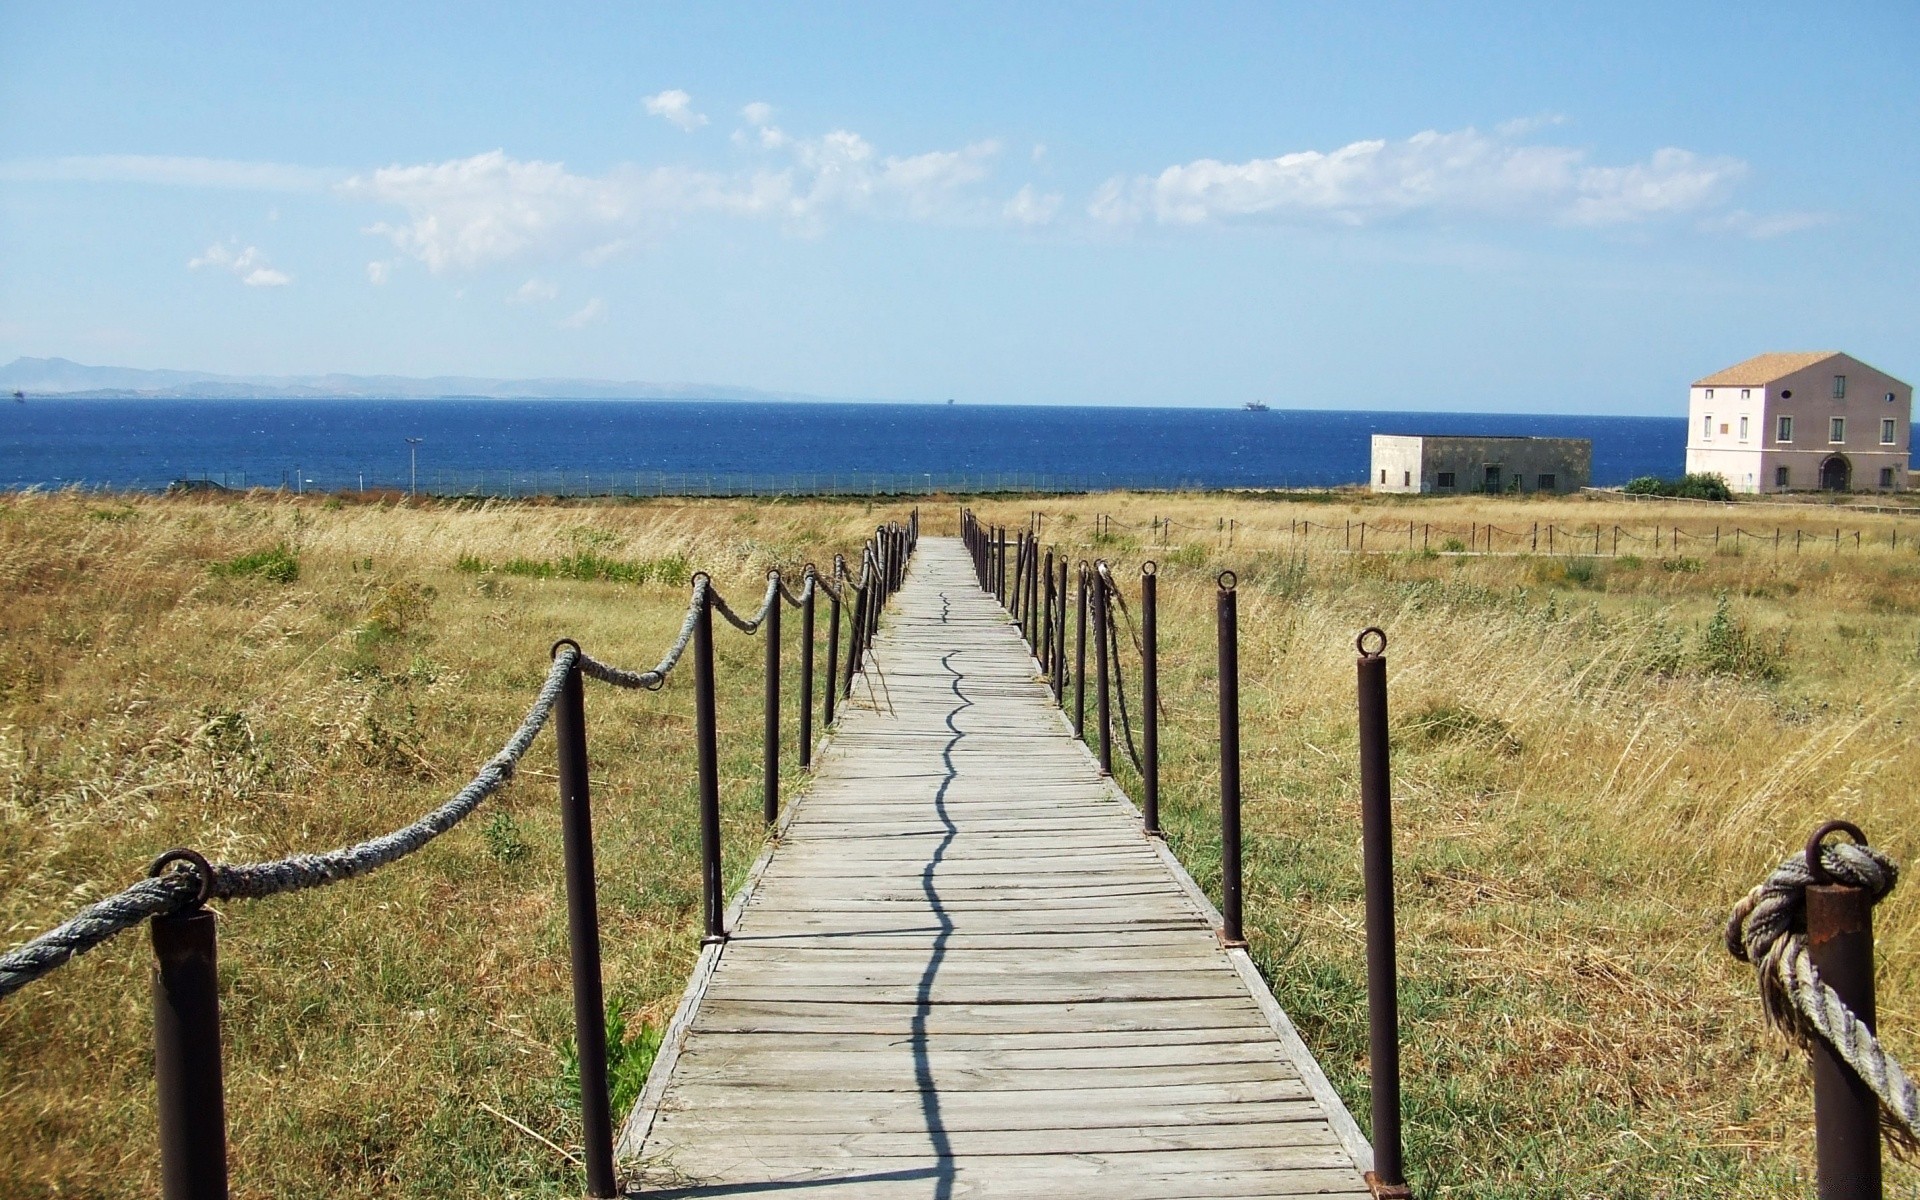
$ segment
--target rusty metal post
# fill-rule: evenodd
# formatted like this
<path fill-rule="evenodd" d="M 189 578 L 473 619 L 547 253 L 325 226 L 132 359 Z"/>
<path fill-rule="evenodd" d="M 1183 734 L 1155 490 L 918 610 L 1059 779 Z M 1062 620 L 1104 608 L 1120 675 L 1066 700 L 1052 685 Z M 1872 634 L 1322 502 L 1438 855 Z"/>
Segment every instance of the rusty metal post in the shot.
<path fill-rule="evenodd" d="M 1366 1179 L 1378 1200 L 1412 1197 L 1405 1178 L 1402 1146 L 1394 902 L 1392 878 L 1392 835 L 1385 636 L 1378 628 L 1368 628 L 1358 637 L 1358 714 L 1368 986 L 1369 1036 L 1374 1167 Z"/>
<path fill-rule="evenodd" d="M 1043 567 L 1045 583 L 1041 593 L 1042 607 L 1039 642 L 1040 646 L 1038 657 L 1043 672 L 1050 678 L 1055 650 L 1054 642 L 1055 632 L 1054 610 L 1055 602 L 1054 551 L 1050 548 L 1045 555 Z"/>
<path fill-rule="evenodd" d="M 1148 835 L 1162 836 L 1159 821 L 1159 777 L 1157 647 L 1157 563 L 1148 559 L 1141 567 L 1141 615 L 1143 756 L 1142 765 L 1144 830 Z"/>
<path fill-rule="evenodd" d="M 999 527 L 996 539 L 995 597 L 1004 607 L 1008 597 L 1007 587 L 1008 581 L 1007 548 L 1006 532 L 1004 527 Z"/>
<path fill-rule="evenodd" d="M 1075 647 L 1073 731 L 1076 738 L 1084 739 L 1085 728 L 1086 658 L 1086 641 L 1089 599 L 1087 594 L 1089 570 L 1084 560 L 1080 565 L 1078 575 Z"/>
<path fill-rule="evenodd" d="M 1021 606 L 1025 592 L 1025 577 L 1027 536 L 1024 530 L 1015 535 L 1012 590 L 1008 598 L 1007 607 L 1023 640 L 1026 635 L 1024 614 Z"/>
<path fill-rule="evenodd" d="M 1241 800 L 1237 634 L 1237 577 L 1233 571 L 1222 571 L 1217 578 L 1217 618 L 1221 817 L 1221 910 L 1224 924 L 1218 934 L 1223 946 L 1245 948 L 1242 914 Z"/>
<path fill-rule="evenodd" d="M 837 697 L 836 678 L 839 652 L 842 611 L 840 589 L 845 587 L 844 559 L 836 553 L 835 560 L 835 589 L 829 593 L 829 620 L 828 645 L 823 695 L 823 720 L 829 727 L 834 722 Z"/>
<path fill-rule="evenodd" d="M 1093 632 L 1096 645 L 1096 677 L 1097 753 L 1100 772 L 1104 776 L 1112 775 L 1112 745 L 1110 683 L 1110 628 L 1111 614 L 1107 575 L 1101 568 L 1106 564 L 1096 563 L 1091 579 L 1095 588 L 1093 602 Z"/>
<path fill-rule="evenodd" d="M 557 758 L 558 787 L 562 824 L 575 1028 L 588 1196 L 613 1197 L 619 1193 L 614 1172 L 604 1004 L 590 805 L 590 789 L 582 675 L 577 665 L 568 673 L 553 713 Z M 578 651 L 578 644 L 567 638 L 554 646 L 571 645 Z"/>
<path fill-rule="evenodd" d="M 710 579 L 703 573 L 696 576 L 696 585 L 704 582 L 694 635 L 695 719 L 698 762 L 698 792 L 702 859 L 702 887 L 705 923 L 704 945 L 724 942 L 720 819 L 711 587 Z"/>
<path fill-rule="evenodd" d="M 205 859 L 190 850 L 172 850 L 156 859 L 148 872 L 156 876 L 170 861 L 192 862 L 203 886 L 199 899 L 184 911 L 152 918 L 149 924 L 153 955 L 151 974 L 157 1114 L 163 1200 L 227 1200 L 228 1180 L 215 914 L 201 906 L 213 874 Z"/>
<path fill-rule="evenodd" d="M 1817 1043 L 1812 1052 L 1816 1138 L 1817 1194 L 1820 1200 L 1880 1200 L 1883 1192 L 1879 1103 L 1871 1090 L 1825 1043 Z M 1867 890 L 1835 883 L 1819 859 L 1820 844 L 1831 833 L 1844 830 L 1862 845 L 1867 840 L 1858 828 L 1844 822 L 1830 822 L 1817 829 L 1807 844 L 1806 859 L 1813 881 L 1805 890 L 1807 945 L 1818 975 L 1871 1031 L 1876 1029 L 1871 895 Z"/>
<path fill-rule="evenodd" d="M 800 661 L 801 677 L 799 719 L 799 764 L 804 769 L 810 769 L 812 764 L 813 738 L 813 711 L 816 623 L 817 571 L 808 563 L 804 573 L 801 619 Z"/>

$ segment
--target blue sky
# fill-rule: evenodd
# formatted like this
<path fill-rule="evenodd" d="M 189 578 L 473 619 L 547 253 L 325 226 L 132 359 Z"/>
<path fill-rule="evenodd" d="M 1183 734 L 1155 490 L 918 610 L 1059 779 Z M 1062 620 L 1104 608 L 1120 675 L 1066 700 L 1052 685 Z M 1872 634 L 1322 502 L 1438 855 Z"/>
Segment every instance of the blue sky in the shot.
<path fill-rule="evenodd" d="M 555 375 L 726 383 L 825 395 L 1018 403 L 1221 404 L 1615 413 L 1679 413 L 1690 379 L 1764 349 L 1844 349 L 1907 380 L 1919 377 L 1920 5 L 1240 5 L 402 6 L 341 2 L 325 6 L 14 4 L 0 7 L 0 355 L 59 355 L 93 363 L 251 373 Z"/>

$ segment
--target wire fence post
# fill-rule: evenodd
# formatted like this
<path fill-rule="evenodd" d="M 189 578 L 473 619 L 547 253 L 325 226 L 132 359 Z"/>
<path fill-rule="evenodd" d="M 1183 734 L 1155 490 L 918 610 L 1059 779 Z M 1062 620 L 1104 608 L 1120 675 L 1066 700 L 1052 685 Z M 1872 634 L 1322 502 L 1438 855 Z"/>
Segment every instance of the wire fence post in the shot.
<path fill-rule="evenodd" d="M 779 811 L 781 627 L 782 607 L 784 603 L 783 586 L 778 569 L 768 573 L 771 589 L 763 633 L 765 637 L 765 687 L 763 733 L 763 815 L 766 825 L 777 823 Z"/>
<path fill-rule="evenodd" d="M 227 1200 L 228 1186 L 224 1092 L 217 970 L 216 916 L 197 903 L 184 911 L 152 918 L 149 923 L 153 957 L 151 976 L 157 1117 L 163 1200 Z M 173 851 L 156 861 L 152 874 L 173 857 L 185 859 L 190 852 Z M 195 864 L 204 886 L 211 882 L 211 869 L 201 860 Z"/>
<path fill-rule="evenodd" d="M 1402 1147 L 1394 903 L 1392 884 L 1392 834 L 1385 634 L 1371 627 L 1358 637 L 1357 683 L 1368 989 L 1372 1143 L 1376 1160 L 1367 1180 L 1378 1200 L 1411 1200 L 1405 1177 Z"/>
<path fill-rule="evenodd" d="M 1879 1103 L 1873 1092 L 1831 1048 L 1816 1039 L 1812 1052 L 1818 1200 L 1879 1200 L 1883 1193 Z M 1869 1030 L 1876 1031 L 1872 919 L 1873 895 L 1866 889 L 1835 883 L 1820 861 L 1820 844 L 1829 833 L 1844 828 L 1864 844 L 1856 829 L 1836 821 L 1817 829 L 1807 845 L 1806 862 L 1814 880 L 1805 889 L 1807 947 L 1819 976 Z"/>
<path fill-rule="evenodd" d="M 1143 747 L 1142 773 L 1144 830 L 1148 835 L 1162 835 L 1159 822 L 1157 637 L 1157 564 L 1149 559 L 1141 567 L 1141 616 Z"/>
<path fill-rule="evenodd" d="M 808 564 L 804 573 L 802 608 L 801 612 L 802 634 L 800 643 L 801 669 L 799 736 L 799 761 L 802 769 L 810 769 L 812 764 L 814 671 L 816 628 L 817 573 L 812 564 Z"/>
<path fill-rule="evenodd" d="M 694 635 L 695 715 L 699 779 L 698 783 L 702 858 L 702 884 L 705 924 L 704 944 L 724 943 L 720 819 L 711 586 L 710 577 L 702 573 L 694 578 L 701 597 Z"/>
<path fill-rule="evenodd" d="M 1108 575 L 1103 561 L 1096 563 L 1092 579 L 1095 587 L 1093 602 L 1093 629 L 1096 646 L 1096 675 L 1097 749 L 1100 772 L 1104 777 L 1112 774 L 1110 687 L 1110 652 L 1109 629 L 1111 618 Z"/>
<path fill-rule="evenodd" d="M 1221 880 L 1223 925 L 1218 936 L 1225 947 L 1245 948 L 1242 917 L 1240 733 L 1239 718 L 1236 574 L 1225 570 L 1217 578 L 1217 617 L 1221 817 Z"/>
<path fill-rule="evenodd" d="M 553 712 L 556 745 L 559 800 L 561 809 L 575 1029 L 588 1196 L 613 1198 L 618 1192 L 613 1163 L 605 1020 L 591 822 L 589 768 L 585 724 L 583 678 L 577 663 L 568 673 Z M 564 645 L 579 646 L 569 639 L 555 644 L 555 653 Z"/>

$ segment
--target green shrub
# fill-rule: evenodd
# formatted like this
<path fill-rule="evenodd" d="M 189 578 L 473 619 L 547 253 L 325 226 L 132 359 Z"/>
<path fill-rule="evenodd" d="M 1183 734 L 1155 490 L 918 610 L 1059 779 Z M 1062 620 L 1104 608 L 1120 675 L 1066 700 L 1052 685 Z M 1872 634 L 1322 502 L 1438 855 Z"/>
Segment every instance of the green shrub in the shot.
<path fill-rule="evenodd" d="M 1652 476 L 1636 477 L 1622 489 L 1628 494 L 1658 496 L 1727 502 L 1733 499 L 1731 490 L 1724 477 L 1716 473 L 1689 473 L 1676 480 L 1666 480 Z"/>
<path fill-rule="evenodd" d="M 300 570 L 297 558 L 285 543 L 279 543 L 271 547 L 212 564 L 210 569 L 215 576 L 231 578 L 256 577 L 279 583 L 291 583 L 298 579 Z"/>
<path fill-rule="evenodd" d="M 1766 645 L 1750 633 L 1743 622 L 1733 612 L 1728 594 L 1720 593 L 1714 613 L 1701 632 L 1695 656 L 1697 664 L 1705 673 L 1770 681 L 1777 679 L 1784 673 L 1785 643 L 1784 633 L 1776 645 Z"/>

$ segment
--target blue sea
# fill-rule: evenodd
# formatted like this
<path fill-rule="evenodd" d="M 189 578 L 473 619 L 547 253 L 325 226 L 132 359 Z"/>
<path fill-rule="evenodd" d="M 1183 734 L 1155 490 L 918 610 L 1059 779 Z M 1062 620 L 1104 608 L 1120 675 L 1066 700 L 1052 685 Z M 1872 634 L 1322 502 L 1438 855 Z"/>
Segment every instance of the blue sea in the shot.
<path fill-rule="evenodd" d="M 0 488 L 87 486 L 152 491 L 182 479 L 317 491 L 418 486 L 421 491 L 468 494 L 764 494 L 780 492 L 1333 486 L 1365 481 L 1371 433 L 1573 436 L 1592 439 L 1594 484 L 1617 484 L 1639 475 L 1678 475 L 1684 463 L 1684 419 L 1668 418 L 1337 411 L 602 400 L 47 400 L 0 404 Z"/>

